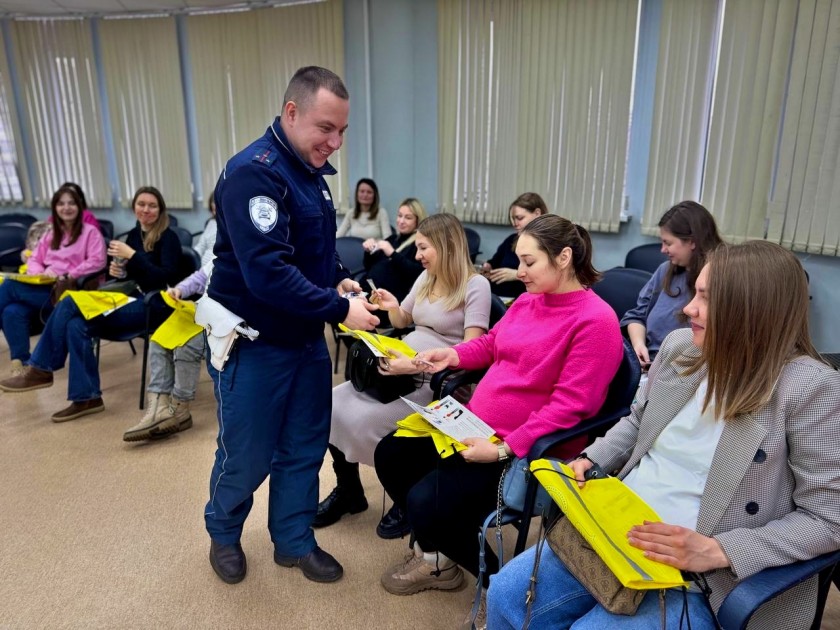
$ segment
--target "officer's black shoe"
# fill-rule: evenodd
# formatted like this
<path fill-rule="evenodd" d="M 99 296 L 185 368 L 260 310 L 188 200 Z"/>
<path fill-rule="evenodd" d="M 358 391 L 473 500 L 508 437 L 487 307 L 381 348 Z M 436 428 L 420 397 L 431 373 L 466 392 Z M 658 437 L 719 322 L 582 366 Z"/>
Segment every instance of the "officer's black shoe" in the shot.
<path fill-rule="evenodd" d="M 337 581 L 343 576 L 343 567 L 333 556 L 316 546 L 313 550 L 306 555 L 298 558 L 280 555 L 276 551 L 273 558 L 277 564 L 286 567 L 299 567 L 306 578 L 313 581 L 325 583 Z"/>
<path fill-rule="evenodd" d="M 239 543 L 226 545 L 218 543 L 211 539 L 211 544 L 209 557 L 211 565 L 220 579 L 229 584 L 233 584 L 241 582 L 245 577 L 247 570 L 247 564 L 245 555 Z"/>
<path fill-rule="evenodd" d="M 376 532 L 379 537 L 385 539 L 394 539 L 402 537 L 410 533 L 411 529 L 406 513 L 396 505 L 393 505 L 391 509 L 383 516 L 376 528 Z"/>
<path fill-rule="evenodd" d="M 317 513 L 312 523 L 312 528 L 320 528 L 329 526 L 335 523 L 345 514 L 355 514 L 368 509 L 368 503 L 361 488 L 356 492 L 349 491 L 338 485 L 318 506 Z"/>

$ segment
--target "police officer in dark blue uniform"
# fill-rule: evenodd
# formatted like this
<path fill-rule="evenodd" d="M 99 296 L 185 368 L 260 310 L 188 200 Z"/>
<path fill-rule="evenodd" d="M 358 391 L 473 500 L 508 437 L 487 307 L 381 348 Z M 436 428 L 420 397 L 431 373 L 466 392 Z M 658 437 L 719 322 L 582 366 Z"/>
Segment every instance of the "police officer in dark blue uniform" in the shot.
<path fill-rule="evenodd" d="M 277 564 L 300 568 L 307 578 L 323 583 L 340 579 L 344 568 L 329 554 L 317 546 L 311 526 L 318 505 L 318 473 L 327 447 L 331 413 L 331 369 L 324 334 L 324 322 L 341 322 L 353 329 L 370 329 L 379 322 L 371 312 L 377 307 L 360 299 L 345 299 L 342 294 L 362 289 L 343 268 L 335 250 L 336 214 L 324 176 L 336 173 L 327 160 L 342 144 L 349 113 L 348 93 L 340 77 L 322 67 L 307 67 L 297 70 L 286 91 L 282 113 L 260 138 L 228 161 L 216 187 L 218 232 L 215 250 L 216 257 L 208 296 L 260 332 L 257 340 L 238 339 L 221 371 L 209 364 L 218 406 L 219 435 L 204 520 L 211 539 L 210 562 L 221 580 L 234 584 L 246 577 L 246 559 L 239 542 L 244 522 L 253 504 L 253 493 L 269 475 L 269 527 Z"/>

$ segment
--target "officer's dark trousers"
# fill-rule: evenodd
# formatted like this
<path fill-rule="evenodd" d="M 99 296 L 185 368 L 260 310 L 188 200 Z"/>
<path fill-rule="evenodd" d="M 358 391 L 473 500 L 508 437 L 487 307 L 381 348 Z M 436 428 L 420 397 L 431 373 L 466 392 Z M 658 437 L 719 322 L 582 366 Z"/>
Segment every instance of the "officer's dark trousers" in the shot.
<path fill-rule="evenodd" d="M 318 501 L 318 475 L 328 444 L 331 410 L 331 364 L 324 338 L 299 350 L 284 349 L 258 341 L 238 340 L 222 373 L 207 363 L 214 384 L 219 430 L 215 460 L 210 480 L 210 498 L 205 510 L 206 528 L 212 539 L 225 545 L 239 542 L 244 522 L 253 504 L 253 493 L 270 474 L 268 527 L 276 550 L 279 554 L 296 557 L 305 555 L 315 547 L 315 538 L 310 525 L 316 513 Z"/>

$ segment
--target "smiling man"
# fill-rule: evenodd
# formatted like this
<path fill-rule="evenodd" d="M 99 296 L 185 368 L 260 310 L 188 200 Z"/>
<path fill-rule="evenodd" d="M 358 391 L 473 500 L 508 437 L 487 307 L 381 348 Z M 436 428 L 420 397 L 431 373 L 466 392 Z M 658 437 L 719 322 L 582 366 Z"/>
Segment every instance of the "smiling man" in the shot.
<path fill-rule="evenodd" d="M 379 323 L 371 311 L 377 308 L 363 300 L 345 299 L 342 295 L 362 288 L 349 278 L 335 251 L 336 213 L 324 176 L 336 173 L 327 159 L 342 146 L 349 113 L 348 93 L 341 79 L 328 69 L 307 66 L 296 71 L 287 88 L 282 111 L 263 136 L 228 161 L 215 189 L 218 231 L 214 252 L 217 256 L 208 293 L 210 304 L 223 306 L 259 332 L 257 340 L 238 339 L 221 371 L 208 363 L 218 405 L 219 434 L 205 515 L 206 528 L 211 538 L 210 562 L 217 575 L 228 584 L 243 580 L 248 566 L 240 542 L 242 528 L 253 503 L 253 493 L 269 475 L 269 529 L 274 548 L 274 560 L 283 567 L 299 567 L 307 578 L 320 583 L 340 580 L 344 570 L 334 558 L 317 546 L 311 526 L 318 504 L 318 473 L 327 447 L 331 410 L 331 363 L 323 336 L 324 322 L 343 323 L 353 329 L 369 329 Z"/>

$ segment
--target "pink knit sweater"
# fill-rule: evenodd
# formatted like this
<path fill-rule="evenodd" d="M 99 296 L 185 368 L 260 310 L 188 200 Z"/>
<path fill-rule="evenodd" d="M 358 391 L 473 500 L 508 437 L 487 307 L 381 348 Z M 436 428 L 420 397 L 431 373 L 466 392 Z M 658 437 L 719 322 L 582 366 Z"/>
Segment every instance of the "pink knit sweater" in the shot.
<path fill-rule="evenodd" d="M 479 338 L 455 346 L 463 369 L 490 368 L 477 387 L 468 407 L 495 430 L 519 457 L 524 457 L 539 437 L 561 428 L 568 428 L 595 414 L 603 404 L 609 385 L 619 366 L 622 356 L 622 342 L 617 317 L 610 307 L 590 289 L 561 294 L 522 294 L 495 327 Z M 567 449 L 571 457 L 579 452 L 579 444 Z"/>

